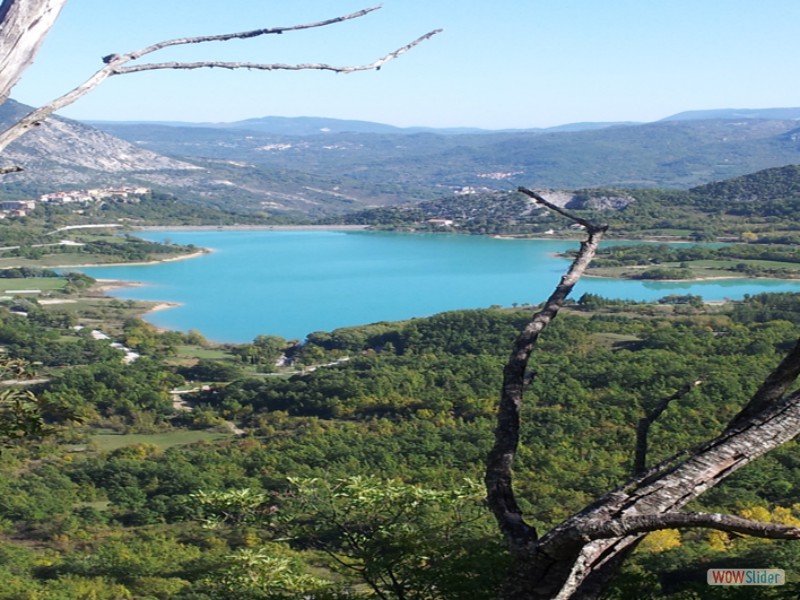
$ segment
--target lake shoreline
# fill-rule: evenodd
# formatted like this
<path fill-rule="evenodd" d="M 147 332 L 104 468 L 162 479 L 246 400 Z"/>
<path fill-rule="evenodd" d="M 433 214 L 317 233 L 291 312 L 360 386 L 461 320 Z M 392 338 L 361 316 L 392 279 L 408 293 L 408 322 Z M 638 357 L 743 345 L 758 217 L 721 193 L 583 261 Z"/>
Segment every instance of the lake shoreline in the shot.
<path fill-rule="evenodd" d="M 324 231 L 328 230 L 333 231 L 355 231 L 366 230 L 370 227 L 367 225 L 225 225 L 221 226 L 209 225 L 184 225 L 182 226 L 139 226 L 134 229 L 138 231 L 150 232 L 165 231 L 240 231 Z"/>
<path fill-rule="evenodd" d="M 543 300 L 562 276 L 569 262 L 552 258 L 577 246 L 577 241 L 548 239 L 512 244 L 486 236 L 410 235 L 382 232 L 335 232 L 326 226 L 307 233 L 285 234 L 263 231 L 239 234 L 236 230 L 174 233 L 173 242 L 216 249 L 206 260 L 173 266 L 86 268 L 85 272 L 92 277 L 145 282 L 145 288 L 107 281 L 100 282 L 112 298 L 147 300 L 136 307 L 153 326 L 179 331 L 198 330 L 208 339 L 222 343 L 247 343 L 260 334 L 279 335 L 288 339 L 301 339 L 314 331 L 325 331 L 383 321 L 398 321 L 455 310 L 534 304 Z M 590 273 L 573 293 L 574 300 L 584 293 L 645 302 L 671 295 L 699 295 L 708 303 L 771 291 L 800 292 L 800 281 L 759 281 L 740 278 L 669 282 L 613 279 Z M 148 313 L 149 308 L 168 303 L 184 303 L 178 310 Z M 172 233 L 141 233 L 147 239 L 160 239 Z"/>
<path fill-rule="evenodd" d="M 102 263 L 83 264 L 61 265 L 56 265 L 47 268 L 58 269 L 76 269 L 85 268 L 108 267 L 142 266 L 153 265 L 197 258 L 204 255 L 212 253 L 213 249 L 204 248 L 192 253 L 179 255 L 157 260 L 130 262 Z"/>
<path fill-rule="evenodd" d="M 366 225 L 228 225 L 224 226 L 198 225 L 196 226 L 144 226 L 135 228 L 139 231 L 150 232 L 160 231 L 201 232 L 226 231 L 370 231 L 370 226 Z M 776 281 L 787 282 L 798 281 L 798 278 L 759 277 L 734 275 L 724 275 L 678 279 L 663 279 L 643 280 L 632 277 L 620 277 L 584 272 L 583 278 L 606 279 L 625 281 L 650 281 L 656 283 L 697 283 L 728 280 Z M 56 266 L 51 268 L 79 268 L 158 265 L 157 264 L 196 258 L 215 252 L 210 248 L 202 248 L 192 253 L 158 260 L 131 262 L 87 264 Z M 491 235 L 492 239 L 515 241 L 573 241 L 580 242 L 580 238 L 555 238 L 551 236 L 513 236 Z M 142 282 L 120 280 L 107 286 L 109 290 L 143 286 Z M 663 239 L 615 239 L 614 242 L 639 243 L 664 243 Z M 554 257 L 569 259 L 563 253 L 553 253 Z M 686 240 L 668 243 L 697 243 Z M 94 291 L 101 291 L 101 287 Z M 405 232 L 413 234 L 418 232 Z"/>
<path fill-rule="evenodd" d="M 108 294 L 114 291 L 128 289 L 146 287 L 145 283 L 138 281 L 124 280 L 120 279 L 98 278 L 95 284 L 88 290 L 91 295 L 99 295 L 108 298 L 114 298 Z M 142 317 L 154 313 L 183 306 L 183 303 L 175 302 L 154 300 L 152 301 L 143 300 L 138 302 L 143 302 L 149 305 L 142 307 L 142 310 L 137 310 L 137 316 Z M 167 329 L 157 328 L 162 331 L 167 331 Z"/>

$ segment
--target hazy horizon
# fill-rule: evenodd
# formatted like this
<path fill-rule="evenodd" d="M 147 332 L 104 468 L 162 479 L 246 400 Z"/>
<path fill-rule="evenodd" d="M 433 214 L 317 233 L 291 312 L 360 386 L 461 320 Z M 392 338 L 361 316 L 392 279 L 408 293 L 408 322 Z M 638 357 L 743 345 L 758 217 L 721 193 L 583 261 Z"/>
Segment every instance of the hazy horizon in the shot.
<path fill-rule="evenodd" d="M 640 124 L 653 123 L 666 120 L 681 114 L 688 113 L 730 111 L 741 111 L 745 112 L 780 110 L 796 110 L 800 112 L 800 106 L 785 106 L 783 107 L 740 107 L 736 108 L 728 107 L 695 110 L 691 109 L 665 115 L 650 121 L 623 120 L 615 121 L 600 121 L 582 120 L 564 123 L 560 123 L 540 128 L 532 127 L 511 127 L 499 129 L 475 127 L 464 125 L 456 125 L 444 127 L 436 127 L 421 125 L 415 125 L 399 126 L 389 123 L 356 117 L 347 119 L 322 115 L 298 115 L 294 116 L 272 115 L 271 114 L 247 117 L 230 121 L 205 121 L 175 120 L 145 120 L 125 119 L 121 120 L 88 118 L 84 119 L 75 119 L 89 123 L 114 123 L 123 124 L 127 123 L 158 124 L 183 123 L 195 125 L 220 125 L 267 119 L 308 119 L 338 121 L 350 121 L 371 123 L 404 129 L 476 129 L 492 131 L 559 128 L 573 125 L 590 124 Z M 793 119 L 800 120 L 800 116 Z"/>

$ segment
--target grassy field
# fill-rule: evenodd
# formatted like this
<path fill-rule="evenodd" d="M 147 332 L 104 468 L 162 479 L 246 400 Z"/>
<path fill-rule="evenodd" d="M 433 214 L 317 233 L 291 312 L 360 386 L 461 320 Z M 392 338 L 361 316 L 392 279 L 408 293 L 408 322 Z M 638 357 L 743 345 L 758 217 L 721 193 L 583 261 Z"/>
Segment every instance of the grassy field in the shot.
<path fill-rule="evenodd" d="M 151 434 L 119 434 L 101 433 L 93 435 L 91 439 L 98 450 L 105 452 L 136 444 L 151 444 L 163 449 L 175 446 L 189 444 L 201 441 L 214 441 L 231 436 L 227 434 L 208 431 L 186 430 L 177 430 L 163 433 Z"/>
<path fill-rule="evenodd" d="M 67 281 L 59 277 L 37 277 L 35 278 L 0 278 L 0 293 L 12 293 L 16 290 L 36 290 L 47 291 L 62 290 L 66 285 Z"/>
<path fill-rule="evenodd" d="M 743 278 L 749 276 L 735 269 L 738 265 L 743 264 L 757 269 L 774 270 L 784 270 L 789 272 L 788 278 L 800 276 L 800 264 L 785 262 L 761 260 L 733 259 L 729 260 L 702 260 L 688 262 L 690 275 L 686 281 L 714 278 Z M 656 265 L 628 266 L 593 268 L 588 271 L 589 276 L 616 278 L 636 278 L 637 274 L 649 269 L 656 268 L 674 269 L 684 271 L 680 263 L 666 262 Z M 769 273 L 765 272 L 764 277 L 769 277 Z"/>
<path fill-rule="evenodd" d="M 613 348 L 633 342 L 640 341 L 640 338 L 636 336 L 624 334 L 611 333 L 605 332 L 607 333 L 599 333 L 594 335 L 594 339 L 597 341 L 598 345 L 609 348 Z"/>
<path fill-rule="evenodd" d="M 199 346 L 186 344 L 188 345 L 181 345 L 177 347 L 177 358 L 188 359 L 214 359 L 218 360 L 233 359 L 232 355 L 224 350 L 215 348 L 206 348 Z"/>

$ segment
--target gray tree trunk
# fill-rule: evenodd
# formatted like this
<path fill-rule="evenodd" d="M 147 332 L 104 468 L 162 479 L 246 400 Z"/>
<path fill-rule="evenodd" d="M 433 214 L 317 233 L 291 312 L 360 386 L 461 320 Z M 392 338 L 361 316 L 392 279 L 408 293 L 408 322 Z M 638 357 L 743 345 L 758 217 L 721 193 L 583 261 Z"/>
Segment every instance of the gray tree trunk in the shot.
<path fill-rule="evenodd" d="M 0 6 L 0 104 L 4 103 L 14 86 L 19 80 L 26 69 L 31 65 L 45 38 L 58 17 L 67 0 L 4 0 Z"/>
<path fill-rule="evenodd" d="M 526 523 L 514 495 L 512 468 L 519 440 L 520 418 L 525 386 L 528 382 L 527 365 L 540 333 L 556 316 L 565 299 L 590 263 L 606 228 L 580 219 L 553 205 L 531 190 L 520 188 L 521 192 L 551 209 L 575 220 L 586 228 L 588 235 L 572 265 L 550 297 L 518 336 L 505 367 L 493 447 L 488 458 L 485 479 L 488 503 L 508 544 L 514 563 L 501 596 L 508 600 L 585 600 L 598 598 L 628 556 L 647 532 L 670 528 L 702 527 L 768 538 L 800 539 L 800 528 L 756 522 L 731 515 L 684 513 L 680 509 L 745 465 L 800 434 L 800 391 L 787 395 L 800 373 L 800 341 L 764 382 L 749 402 L 719 436 L 645 471 L 646 429 L 666 407 L 672 397 L 662 400 L 657 410 L 643 419 L 633 477 L 620 487 L 564 521 L 543 536 Z M 698 381 L 676 393 L 681 394 L 702 382 Z"/>

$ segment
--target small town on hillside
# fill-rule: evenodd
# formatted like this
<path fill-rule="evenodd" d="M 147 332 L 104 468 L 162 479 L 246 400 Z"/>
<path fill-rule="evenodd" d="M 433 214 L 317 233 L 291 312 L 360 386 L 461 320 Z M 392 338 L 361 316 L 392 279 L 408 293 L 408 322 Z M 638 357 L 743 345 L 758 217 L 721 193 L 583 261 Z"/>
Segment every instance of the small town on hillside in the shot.
<path fill-rule="evenodd" d="M 86 204 L 100 202 L 111 199 L 124 202 L 138 202 L 140 196 L 150 193 L 150 188 L 140 187 L 123 186 L 121 187 L 105 187 L 82 190 L 60 191 L 44 194 L 39 197 L 38 202 L 45 204 L 59 205 L 68 204 Z M 24 217 L 36 208 L 36 200 L 8 200 L 0 202 L 0 218 L 13 217 Z"/>

